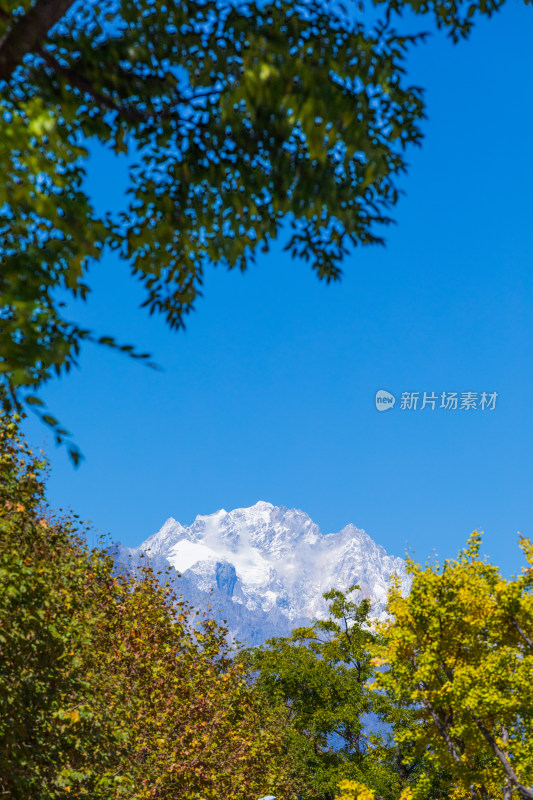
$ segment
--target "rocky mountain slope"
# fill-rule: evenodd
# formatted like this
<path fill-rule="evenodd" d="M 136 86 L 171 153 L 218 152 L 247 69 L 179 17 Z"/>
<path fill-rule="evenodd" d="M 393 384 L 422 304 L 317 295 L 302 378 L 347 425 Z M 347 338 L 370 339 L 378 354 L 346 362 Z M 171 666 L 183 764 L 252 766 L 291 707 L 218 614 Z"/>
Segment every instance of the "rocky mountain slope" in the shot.
<path fill-rule="evenodd" d="M 305 512 L 260 501 L 251 507 L 197 516 L 191 527 L 184 526 L 171 517 L 160 530 L 135 549 L 118 546 L 119 561 L 135 566 L 142 563 L 141 555 L 148 556 L 158 570 L 170 566 L 175 584 L 186 599 L 203 608 L 210 606 L 217 619 L 226 619 L 232 637 L 251 644 L 257 644 L 272 636 L 286 634 L 294 627 L 314 618 L 324 618 L 327 608 L 321 594 L 334 586 L 344 591 L 355 582 L 361 587 L 361 596 L 371 598 L 374 616 L 383 616 L 389 579 L 395 573 L 399 575 L 404 591 L 408 591 L 409 581 L 402 559 L 390 556 L 363 531 L 350 524 L 337 533 L 324 534 Z"/>

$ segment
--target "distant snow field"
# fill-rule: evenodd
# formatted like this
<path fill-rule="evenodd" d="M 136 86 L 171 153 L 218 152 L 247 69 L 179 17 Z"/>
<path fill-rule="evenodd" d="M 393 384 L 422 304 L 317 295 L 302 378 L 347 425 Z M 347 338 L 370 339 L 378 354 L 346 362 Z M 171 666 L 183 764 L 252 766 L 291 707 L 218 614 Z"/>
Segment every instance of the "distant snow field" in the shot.
<path fill-rule="evenodd" d="M 137 548 L 132 549 L 119 545 L 119 561 L 137 566 L 143 554 L 153 560 L 158 569 L 167 565 L 175 569 L 175 582 L 186 599 L 204 608 L 209 605 L 217 618 L 226 620 L 232 637 L 254 645 L 274 635 L 284 635 L 294 627 L 312 619 L 325 618 L 328 607 L 321 594 L 334 587 L 344 591 L 355 583 L 361 587 L 361 596 L 371 599 L 373 616 L 384 617 L 389 581 L 393 574 L 399 575 L 403 592 L 408 592 L 410 582 L 403 559 L 389 555 L 362 530 L 350 524 L 337 533 L 324 534 L 305 512 L 261 501 L 248 508 L 241 508 L 228 512 L 223 509 L 209 515 L 198 515 L 191 526 L 184 526 L 172 518 Z"/>

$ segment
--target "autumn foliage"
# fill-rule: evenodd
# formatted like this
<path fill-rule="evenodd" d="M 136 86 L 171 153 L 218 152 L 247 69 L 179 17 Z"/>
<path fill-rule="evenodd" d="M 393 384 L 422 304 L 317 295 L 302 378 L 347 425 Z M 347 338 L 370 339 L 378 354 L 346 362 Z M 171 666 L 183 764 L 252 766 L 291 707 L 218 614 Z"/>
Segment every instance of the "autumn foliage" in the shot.
<path fill-rule="evenodd" d="M 527 539 L 521 538 L 520 543 L 526 558 L 526 565 L 518 576 L 506 580 L 496 567 L 480 556 L 480 534 L 475 532 L 457 559 L 422 567 L 411 561 L 407 565 L 414 579 L 409 597 L 402 597 L 397 587 L 391 590 L 389 598 L 390 621 L 381 626 L 381 643 L 376 649 L 376 685 L 414 712 L 413 723 L 398 733 L 397 740 L 424 759 L 425 770 L 412 787 L 418 797 L 426 797 L 428 776 L 436 771 L 447 777 L 445 796 L 451 798 L 533 798 L 533 547 Z"/>
<path fill-rule="evenodd" d="M 327 593 L 331 617 L 237 658 L 227 643 L 226 631 L 175 596 L 169 584 L 147 566 L 135 574 L 117 574 L 112 557 L 102 548 L 90 549 L 76 517 L 55 517 L 46 506 L 42 459 L 34 456 L 21 438 L 16 419 L 4 415 L 0 421 L 0 794 L 10 800 L 57 800 L 65 798 L 160 800 L 254 800 L 269 793 L 282 800 L 300 796 L 312 800 L 470 800 L 533 800 L 533 547 L 527 539 L 520 539 L 527 563 L 520 575 L 507 579 L 480 555 L 480 535 L 475 533 L 457 559 L 423 566 L 407 561 L 414 582 L 406 598 L 393 586 L 389 594 L 388 619 L 375 625 L 369 616 L 368 601 L 356 602 L 335 589 Z M 371 734 L 364 725 L 370 711 L 382 726 Z"/>
<path fill-rule="evenodd" d="M 290 797 L 289 767 L 280 730 L 281 721 L 268 712 L 241 666 L 233 662 L 226 643 L 224 630 L 183 603 L 146 567 L 141 576 L 116 575 L 112 559 L 102 549 L 89 550 L 74 519 L 54 519 L 44 505 L 43 462 L 33 456 L 20 438 L 15 421 L 4 418 L 1 432 L 0 489 L 0 793 L 9 798 L 41 800 L 55 798 L 178 798 L 195 800 L 225 797 L 252 798 L 270 793 Z"/>
<path fill-rule="evenodd" d="M 299 743 L 300 757 L 307 766 L 307 786 L 322 800 L 367 800 L 504 800 L 533 799 L 533 547 L 525 537 L 519 540 L 527 562 L 520 575 L 507 579 L 480 554 L 481 535 L 475 532 L 457 559 L 421 566 L 410 560 L 406 563 L 413 580 L 409 596 L 402 596 L 399 585 L 390 587 L 387 620 L 371 623 L 364 600 L 358 604 L 333 591 L 324 596 L 337 599 L 329 620 L 295 632 L 288 639 L 272 640 L 254 655 L 260 682 L 272 701 L 286 705 Z M 378 723 L 372 733 L 362 722 L 369 711 Z"/>

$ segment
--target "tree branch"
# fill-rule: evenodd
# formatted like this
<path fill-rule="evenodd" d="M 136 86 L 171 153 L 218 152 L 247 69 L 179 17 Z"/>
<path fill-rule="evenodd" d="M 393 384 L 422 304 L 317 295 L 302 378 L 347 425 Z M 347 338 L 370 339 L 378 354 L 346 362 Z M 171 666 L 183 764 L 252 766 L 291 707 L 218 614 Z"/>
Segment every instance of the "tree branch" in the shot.
<path fill-rule="evenodd" d="M 533 641 L 525 632 L 521 627 L 513 616 L 508 615 L 509 620 L 510 619 L 511 623 L 515 628 L 521 637 L 528 646 L 533 649 Z"/>
<path fill-rule="evenodd" d="M 99 91 L 88 81 L 82 76 L 70 68 L 62 65 L 47 51 L 39 47 L 36 51 L 46 64 L 58 74 L 62 76 L 69 82 L 71 86 L 90 96 L 98 104 L 109 110 L 117 112 L 126 118 L 137 121 L 146 121 L 146 115 L 137 114 L 126 108 L 114 102 L 111 98 Z"/>
<path fill-rule="evenodd" d="M 24 56 L 34 51 L 43 44 L 49 32 L 66 13 L 74 3 L 75 0 L 38 0 L 25 15 L 20 18 L 9 28 L 0 41 L 0 81 L 8 81 L 16 67 L 22 64 Z"/>
<path fill-rule="evenodd" d="M 71 68 L 63 65 L 49 52 L 39 46 L 35 51 L 56 74 L 62 76 L 72 87 L 89 96 L 98 104 L 107 109 L 116 112 L 125 119 L 131 122 L 143 123 L 158 122 L 174 117 L 182 123 L 197 127 L 202 125 L 197 121 L 184 118 L 174 110 L 163 113 L 148 113 L 125 106 L 115 101 L 108 95 L 95 88 L 87 79 Z"/>
<path fill-rule="evenodd" d="M 504 784 L 503 793 L 503 800 L 512 800 L 512 795 L 513 789 L 512 784 L 510 778 L 506 776 Z M 506 746 L 509 741 L 509 735 L 507 727 L 504 725 L 502 728 L 502 740 Z"/>
<path fill-rule="evenodd" d="M 509 762 L 505 754 L 498 746 L 494 738 L 481 720 L 476 715 L 472 714 L 474 720 L 483 736 L 502 765 L 506 774 L 511 783 L 515 786 L 522 798 L 526 800 L 533 800 L 533 790 L 525 786 L 519 781 L 518 777 Z"/>
<path fill-rule="evenodd" d="M 461 757 L 456 747 L 447 730 L 445 725 L 440 719 L 437 713 L 428 699 L 422 694 L 422 702 L 430 715 L 438 731 L 444 740 L 448 750 L 453 759 L 457 764 L 461 765 Z"/>

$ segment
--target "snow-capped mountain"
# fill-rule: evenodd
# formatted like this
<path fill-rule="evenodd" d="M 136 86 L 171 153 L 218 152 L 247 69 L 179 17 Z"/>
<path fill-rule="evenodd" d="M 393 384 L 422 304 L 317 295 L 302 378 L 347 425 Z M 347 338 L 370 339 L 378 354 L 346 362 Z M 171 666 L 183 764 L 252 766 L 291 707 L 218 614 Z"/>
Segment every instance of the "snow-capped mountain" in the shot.
<path fill-rule="evenodd" d="M 390 556 L 363 531 L 350 524 L 337 533 L 324 534 L 308 515 L 299 510 L 280 507 L 261 501 L 250 507 L 197 516 L 191 527 L 184 526 L 171 517 L 160 530 L 135 549 L 119 546 L 119 560 L 137 565 L 142 554 L 151 558 L 157 570 L 169 565 L 176 571 L 176 583 L 185 598 L 202 607 L 210 606 L 218 618 L 226 618 L 232 637 L 255 644 L 275 635 L 285 635 L 294 627 L 315 618 L 324 618 L 328 608 L 321 594 L 333 587 L 343 590 L 356 583 L 361 587 L 361 596 L 371 599 L 374 616 L 383 616 L 389 580 L 394 573 L 399 575 L 404 591 L 408 590 L 410 582 L 402 559 Z"/>

